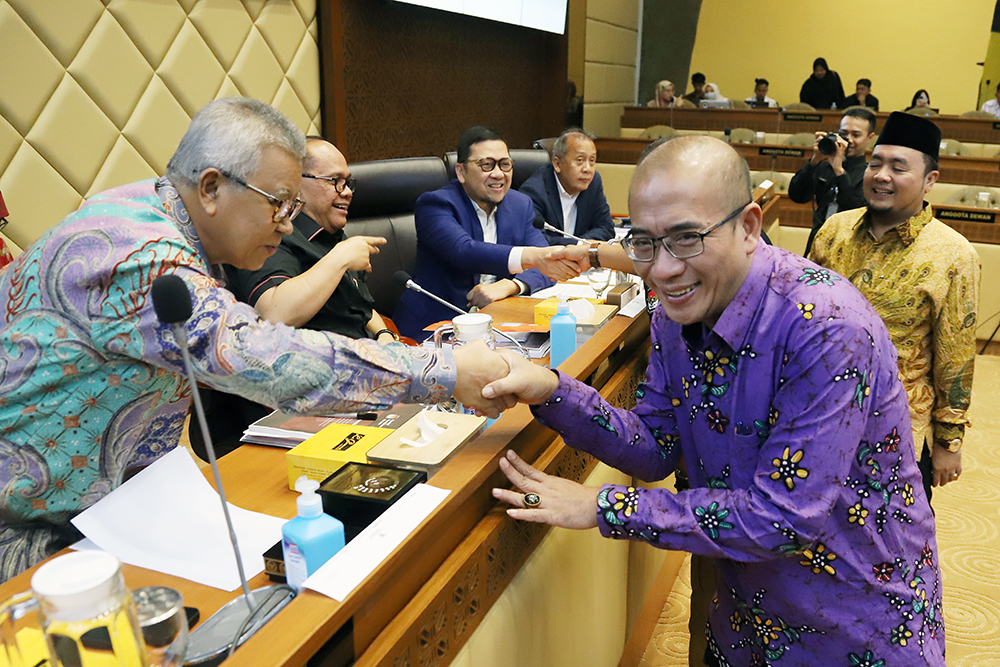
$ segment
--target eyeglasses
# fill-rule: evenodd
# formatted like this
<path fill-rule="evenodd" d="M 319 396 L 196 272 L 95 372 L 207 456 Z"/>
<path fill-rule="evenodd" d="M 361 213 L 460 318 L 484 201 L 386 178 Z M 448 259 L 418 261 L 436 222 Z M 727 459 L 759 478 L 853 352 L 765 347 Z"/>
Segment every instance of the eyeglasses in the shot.
<path fill-rule="evenodd" d="M 325 177 L 311 174 L 303 173 L 301 177 L 317 180 L 325 181 L 331 184 L 338 194 L 342 194 L 345 188 L 349 188 L 353 192 L 356 188 L 356 179 L 353 177 L 341 178 L 343 177 Z"/>
<path fill-rule="evenodd" d="M 724 219 L 701 232 L 689 231 L 670 236 L 658 237 L 634 237 L 630 232 L 621 242 L 627 256 L 634 261 L 645 262 L 653 261 L 655 257 L 657 246 L 661 244 L 675 259 L 688 259 L 702 254 L 705 249 L 704 240 L 710 233 L 738 216 L 751 202 L 747 202 L 728 215 Z"/>
<path fill-rule="evenodd" d="M 512 171 L 514 160 L 508 157 L 497 160 L 493 158 L 483 158 L 475 161 L 471 160 L 467 160 L 468 163 L 476 164 L 481 168 L 483 172 L 492 172 L 496 166 L 499 166 L 500 170 L 506 173 Z"/>
<path fill-rule="evenodd" d="M 274 206 L 272 221 L 278 223 L 285 219 L 291 221 L 299 214 L 305 202 L 298 197 L 288 199 L 281 199 L 270 194 L 248 183 L 242 179 L 228 172 L 220 170 L 222 175 L 238 184 L 267 198 L 270 204 Z"/>

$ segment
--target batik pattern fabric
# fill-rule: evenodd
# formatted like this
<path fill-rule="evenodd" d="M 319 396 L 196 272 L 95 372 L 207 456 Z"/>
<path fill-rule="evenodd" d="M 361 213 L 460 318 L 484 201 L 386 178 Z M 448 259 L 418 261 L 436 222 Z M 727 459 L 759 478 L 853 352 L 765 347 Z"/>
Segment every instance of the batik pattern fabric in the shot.
<path fill-rule="evenodd" d="M 744 284 L 714 327 L 681 326 L 667 319 L 661 306 L 651 323 L 652 348 L 645 382 L 640 386 L 634 411 L 612 408 L 596 391 L 562 374 L 555 395 L 533 411 L 540 421 L 560 432 L 566 442 L 643 481 L 668 477 L 683 455 L 692 489 L 678 493 L 638 486 L 604 485 L 598 495 L 597 519 L 602 535 L 715 558 L 723 580 L 709 612 L 709 648 L 723 665 L 944 665 L 942 595 L 933 517 L 921 484 L 911 437 L 906 396 L 897 377 L 895 351 L 880 318 L 850 282 L 800 257 L 760 243 Z"/>
<path fill-rule="evenodd" d="M 436 402 L 451 394 L 456 374 L 452 355 L 268 324 L 221 286 L 176 190 L 165 178 L 123 186 L 92 197 L 77 211 L 34 243 L 0 275 L 0 486 L 0 572 L 5 580 L 64 545 L 74 536 L 68 520 L 120 485 L 127 470 L 150 463 L 177 445 L 191 397 L 178 344 L 170 328 L 158 321 L 149 296 L 153 280 L 164 273 L 182 277 L 192 296 L 193 314 L 184 325 L 197 379 L 208 386 L 291 412 L 335 412 L 387 406 L 400 401 Z"/>
<path fill-rule="evenodd" d="M 931 207 L 925 205 L 921 212 L 875 239 L 866 209 L 832 215 L 817 236 L 810 259 L 846 277 L 865 295 L 883 319 L 899 354 L 899 372 L 910 403 L 915 446 L 921 447 L 924 441 L 946 443 L 961 439 L 969 423 L 968 412 L 973 378 L 980 279 L 980 259 L 970 243 L 961 234 L 932 217 Z M 960 442 L 949 447 L 958 450 Z"/>

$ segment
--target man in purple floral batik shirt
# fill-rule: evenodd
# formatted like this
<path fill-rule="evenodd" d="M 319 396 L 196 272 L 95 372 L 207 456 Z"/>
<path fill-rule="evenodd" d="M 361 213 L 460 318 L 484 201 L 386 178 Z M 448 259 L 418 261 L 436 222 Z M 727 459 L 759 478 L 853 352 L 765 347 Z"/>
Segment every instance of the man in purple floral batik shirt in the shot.
<path fill-rule="evenodd" d="M 485 387 L 485 395 L 530 403 L 537 419 L 558 431 L 568 443 L 638 478 L 657 481 L 669 475 L 684 456 L 692 488 L 681 493 L 624 486 L 586 487 L 533 469 L 511 452 L 499 464 L 518 490 L 494 490 L 514 518 L 574 528 L 598 527 L 606 537 L 643 541 L 667 549 L 684 550 L 714 558 L 723 579 L 709 609 L 707 664 L 740 667 L 750 665 L 943 666 L 945 644 L 935 527 L 916 463 L 906 395 L 897 376 L 896 351 L 880 318 L 848 280 L 803 258 L 760 242 L 761 210 L 752 200 L 748 167 L 733 149 L 717 139 L 691 136 L 666 142 L 637 167 L 630 189 L 631 234 L 623 243 L 639 272 L 661 299 L 651 325 L 652 349 L 646 378 L 633 411 L 612 408 L 596 391 L 564 375 L 509 357 L 513 373 Z"/>

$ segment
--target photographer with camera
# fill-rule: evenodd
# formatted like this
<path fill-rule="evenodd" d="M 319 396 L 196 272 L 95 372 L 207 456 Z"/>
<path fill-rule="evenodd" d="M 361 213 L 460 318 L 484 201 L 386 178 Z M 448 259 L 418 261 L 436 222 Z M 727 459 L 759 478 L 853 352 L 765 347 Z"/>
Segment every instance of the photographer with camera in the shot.
<path fill-rule="evenodd" d="M 867 145 L 874 135 L 876 122 L 874 114 L 868 109 L 855 107 L 846 110 L 841 120 L 839 133 L 817 132 L 813 156 L 792 178 L 789 185 L 789 198 L 798 203 L 814 202 L 813 225 L 806 245 L 805 254 L 809 253 L 816 234 L 827 218 L 837 212 L 866 206 L 862 188 L 862 179 L 866 165 L 865 157 Z"/>

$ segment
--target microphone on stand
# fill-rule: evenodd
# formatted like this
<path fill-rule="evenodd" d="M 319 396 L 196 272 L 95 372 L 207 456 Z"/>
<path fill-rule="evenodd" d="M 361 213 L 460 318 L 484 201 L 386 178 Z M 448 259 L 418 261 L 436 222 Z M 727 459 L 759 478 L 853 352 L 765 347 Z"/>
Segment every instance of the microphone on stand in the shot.
<path fill-rule="evenodd" d="M 397 286 L 412 290 L 429 297 L 439 303 L 460 314 L 469 314 L 469 312 L 456 306 L 444 299 L 426 290 L 412 280 L 410 274 L 403 270 L 398 270 L 393 277 L 393 281 Z"/>
<path fill-rule="evenodd" d="M 185 324 L 192 314 L 191 296 L 186 283 L 179 276 L 167 274 L 154 279 L 151 293 L 154 309 L 160 321 L 170 326 L 182 355 L 186 375 L 190 384 L 194 406 L 221 503 L 235 557 L 243 594 L 226 604 L 190 634 L 185 664 L 209 665 L 223 659 L 261 627 L 296 595 L 290 587 L 267 586 L 254 591 L 249 588 L 215 454 L 188 348 Z"/>
<path fill-rule="evenodd" d="M 411 276 L 406 271 L 400 270 L 393 275 L 393 280 L 397 285 L 414 291 L 427 296 L 432 299 L 463 315 L 470 314 L 466 311 L 461 309 L 442 298 L 428 291 L 412 280 Z M 522 345 L 510 335 L 494 326 L 491 326 L 492 330 L 508 340 L 516 346 L 525 359 L 530 359 L 530 356 Z"/>
<path fill-rule="evenodd" d="M 570 234 L 553 226 L 546 222 L 542 216 L 536 214 L 536 215 L 532 223 L 535 228 L 539 230 L 543 230 L 562 235 L 583 243 L 591 243 L 585 239 Z"/>

